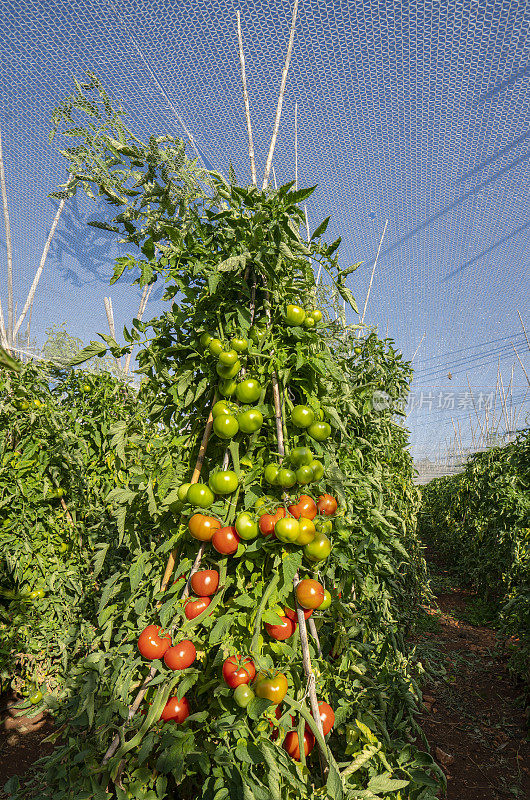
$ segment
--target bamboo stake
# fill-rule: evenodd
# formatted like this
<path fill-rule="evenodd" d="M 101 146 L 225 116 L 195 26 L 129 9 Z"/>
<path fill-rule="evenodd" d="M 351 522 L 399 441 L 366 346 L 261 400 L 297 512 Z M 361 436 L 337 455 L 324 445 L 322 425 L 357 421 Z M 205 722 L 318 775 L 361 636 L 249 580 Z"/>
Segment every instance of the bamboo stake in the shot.
<path fill-rule="evenodd" d="M 520 364 L 529 385 L 530 387 L 530 379 L 527 372 L 517 351 L 515 347 L 512 342 L 512 346 L 514 350 L 516 356 Z"/>
<path fill-rule="evenodd" d="M 17 333 L 21 326 L 29 310 L 32 309 L 35 295 L 44 267 L 55 231 L 59 222 L 67 198 L 63 198 L 60 202 L 48 236 L 45 244 L 38 268 L 24 306 L 20 316 L 16 322 L 13 333 L 13 337 L 16 337 Z M 73 177 L 70 173 L 66 186 L 67 189 Z"/>
<path fill-rule="evenodd" d="M 116 342 L 116 337 L 114 321 L 113 312 L 112 301 L 110 297 L 108 298 L 105 297 L 104 300 L 105 309 L 110 331 L 112 337 Z M 119 358 L 115 357 L 115 361 L 117 369 L 122 373 L 121 361 Z"/>
<path fill-rule="evenodd" d="M 276 177 L 275 170 L 274 166 L 272 166 L 273 178 L 275 190 L 278 188 L 277 183 Z"/>
<path fill-rule="evenodd" d="M 10 223 L 8 205 L 7 192 L 2 145 L 1 130 L 0 128 L 0 183 L 2 196 L 6 243 L 7 269 L 7 290 L 8 294 L 7 307 L 8 318 L 7 335 L 7 341 L 10 347 L 13 345 L 14 308 L 13 283 L 13 262 L 12 247 Z"/>
<path fill-rule="evenodd" d="M 307 241 L 309 244 L 310 240 L 310 233 L 308 217 L 307 207 L 305 204 L 304 206 L 305 222 L 307 238 Z"/>
<path fill-rule="evenodd" d="M 295 191 L 299 190 L 298 189 L 298 134 L 297 113 L 298 105 L 295 101 L 295 113 L 294 134 L 295 164 Z"/>
<path fill-rule="evenodd" d="M 141 321 L 150 295 L 153 288 L 154 284 L 149 285 L 151 286 L 145 286 L 141 298 L 138 312 L 137 319 Z M 132 357 L 132 350 L 126 357 L 124 369 L 125 374 L 129 373 L 130 366 L 130 362 Z"/>
<path fill-rule="evenodd" d="M 239 53 L 245 110 L 249 147 L 249 155 L 251 168 L 252 182 L 257 187 L 257 178 L 255 162 L 254 150 L 250 112 L 249 98 L 247 89 L 244 52 L 240 18 L 240 12 L 238 9 L 237 14 L 237 24 L 239 47 Z"/>
<path fill-rule="evenodd" d="M 385 223 L 384 229 L 380 240 L 378 249 L 375 261 L 373 266 L 367 294 L 365 301 L 363 312 L 360 322 L 363 323 L 367 307 L 372 285 L 377 264 L 382 244 L 386 231 L 388 223 L 388 218 Z"/>
<path fill-rule="evenodd" d="M 279 129 L 283 100 L 289 67 L 293 47 L 298 7 L 298 0 L 294 0 L 292 20 L 289 40 L 285 64 L 283 71 L 282 76 L 276 114 L 271 142 L 266 163 L 262 189 L 264 190 L 267 188 Z"/>
<path fill-rule="evenodd" d="M 7 337 L 7 332 L 5 326 L 3 311 L 2 307 L 1 298 L 0 301 L 0 341 L 5 350 L 8 351 L 9 347 Z"/>
<path fill-rule="evenodd" d="M 479 415 L 476 406 L 473 393 L 470 386 L 469 377 L 466 375 L 468 386 L 471 396 L 473 405 L 479 426 L 480 427 L 482 436 L 484 437 L 484 433 Z"/>
<path fill-rule="evenodd" d="M 525 326 L 521 315 L 519 311 L 517 311 L 523 330 L 524 334 L 529 349 L 530 351 L 530 343 Z"/>
<path fill-rule="evenodd" d="M 413 363 L 416 356 L 426 335 L 426 333 L 425 331 L 416 350 L 413 355 L 411 360 L 411 364 Z M 388 333 L 388 322 L 387 324 L 387 335 Z"/>
<path fill-rule="evenodd" d="M 190 482 L 192 484 L 197 483 L 200 476 L 201 471 L 208 443 L 211 433 L 213 425 L 213 417 L 212 410 L 210 410 L 200 447 L 195 466 Z M 161 584 L 160 591 L 165 591 L 174 568 L 177 555 L 176 550 L 172 550 L 170 554 L 168 560 Z M 212 409 L 217 399 L 217 391 L 212 402 Z"/>
<path fill-rule="evenodd" d="M 315 676 L 312 670 L 307 633 L 306 622 L 303 610 L 295 599 L 296 611 L 298 620 L 302 653 L 304 671 L 308 682 L 308 691 L 312 715 L 319 731 L 323 738 L 323 729 L 319 711 L 315 685 Z M 321 748 L 319 743 L 319 757 L 323 773 L 325 774 L 327 770 L 327 753 Z M 300 581 L 297 572 L 292 582 L 296 593 L 296 588 Z"/>

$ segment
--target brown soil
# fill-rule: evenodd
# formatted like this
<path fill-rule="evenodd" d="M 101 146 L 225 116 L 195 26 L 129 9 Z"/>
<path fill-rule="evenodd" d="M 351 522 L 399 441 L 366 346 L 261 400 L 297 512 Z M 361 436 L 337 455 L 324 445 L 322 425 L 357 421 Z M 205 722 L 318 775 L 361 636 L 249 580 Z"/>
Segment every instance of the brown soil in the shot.
<path fill-rule="evenodd" d="M 2 787 L 11 776 L 23 773 L 38 759 L 52 751 L 54 744 L 43 742 L 43 739 L 50 735 L 54 729 L 51 719 L 41 713 L 34 717 L 18 716 L 14 706 L 22 699 L 11 693 L 5 693 L 0 696 L 0 797 L 2 793 Z"/>
<path fill-rule="evenodd" d="M 527 735 L 528 717 L 520 700 L 524 688 L 516 684 L 508 672 L 502 650 L 503 643 L 497 633 L 490 628 L 477 626 L 458 620 L 474 596 L 470 591 L 454 588 L 438 594 L 435 602 L 425 609 L 432 623 L 416 640 L 426 654 L 423 662 L 445 667 L 446 674 L 429 680 L 424 687 L 424 710 L 418 720 L 428 740 L 431 751 L 447 777 L 447 800 L 504 800 L 511 798 L 530 800 L 530 742 Z"/>

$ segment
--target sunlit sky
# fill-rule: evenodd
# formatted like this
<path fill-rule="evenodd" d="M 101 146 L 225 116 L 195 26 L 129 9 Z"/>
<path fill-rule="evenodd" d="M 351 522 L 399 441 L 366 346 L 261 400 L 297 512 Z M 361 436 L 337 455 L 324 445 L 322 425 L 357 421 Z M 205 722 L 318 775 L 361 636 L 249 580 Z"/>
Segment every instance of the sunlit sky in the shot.
<path fill-rule="evenodd" d="M 299 185 L 319 185 L 308 206 L 311 228 L 331 212 L 330 239 L 342 234 L 341 263 L 345 266 L 364 259 L 365 265 L 351 276 L 350 286 L 362 307 L 382 231 L 388 221 L 365 321 L 392 337 L 408 359 L 415 354 L 414 404 L 407 419 L 415 456 L 441 452 L 458 424 L 464 444 L 471 444 L 469 382 L 477 400 L 495 391 L 499 359 L 505 391 L 511 383 L 514 404 L 523 402 L 528 384 L 514 353 L 513 344 L 530 374 L 530 356 L 517 311 L 530 331 L 528 292 L 529 235 L 530 41 L 527 34 L 530 10 L 524 2 L 352 2 L 302 0 L 274 164 L 279 183 L 294 178 L 294 101 L 298 101 Z M 167 1 L 109 3 L 83 2 L 3 3 L 0 18 L 0 79 L 3 97 L 0 118 L 14 247 L 15 286 L 19 309 L 23 304 L 55 212 L 47 193 L 66 178 L 65 165 L 47 137 L 52 108 L 71 88 L 71 78 L 90 68 L 123 100 L 140 135 L 153 133 L 191 134 L 208 163 L 225 171 L 230 158 L 242 181 L 250 181 L 238 62 L 235 11 L 241 8 L 258 170 L 262 171 L 268 147 L 291 14 L 290 3 L 264 0 L 239 5 L 229 0 L 171 3 Z M 41 342 L 50 324 L 65 322 L 69 331 L 87 341 L 108 330 L 102 297 L 111 296 L 118 331 L 136 315 L 139 291 L 122 281 L 109 288 L 113 253 L 107 236 L 85 225 L 99 210 L 80 198 L 65 209 L 37 295 L 32 324 L 33 335 Z M 154 292 L 145 317 L 161 312 L 160 293 Z M 5 236 L 0 228 L 0 274 L 5 275 Z M 506 413 L 508 427 L 524 425 L 525 409 L 516 420 Z M 0 295 L 6 313 L 5 280 Z"/>

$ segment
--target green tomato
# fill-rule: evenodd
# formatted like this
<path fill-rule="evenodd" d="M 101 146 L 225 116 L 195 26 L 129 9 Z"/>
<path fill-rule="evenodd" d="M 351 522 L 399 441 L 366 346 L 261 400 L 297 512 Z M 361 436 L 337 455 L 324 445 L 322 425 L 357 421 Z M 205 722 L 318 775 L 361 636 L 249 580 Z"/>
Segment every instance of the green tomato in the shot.
<path fill-rule="evenodd" d="M 83 383 L 82 390 L 84 392 L 89 392 L 91 388 L 90 385 L 85 383 L 84 385 Z"/>
<path fill-rule="evenodd" d="M 274 533 L 279 540 L 285 543 L 294 543 L 298 537 L 300 532 L 298 519 L 297 520 L 292 517 L 286 517 L 277 521 L 274 528 Z"/>
<path fill-rule="evenodd" d="M 313 472 L 313 481 L 320 481 L 324 474 L 324 467 L 321 462 L 317 460 L 313 460 L 309 466 Z"/>
<path fill-rule="evenodd" d="M 302 446 L 293 448 L 290 453 L 290 461 L 293 466 L 298 467 L 305 465 L 309 465 L 313 460 L 313 455 L 310 449 Z"/>
<path fill-rule="evenodd" d="M 214 419 L 218 416 L 222 414 L 233 414 L 237 407 L 231 403 L 227 403 L 226 401 L 220 400 L 215 403 L 212 409 L 212 415 Z"/>
<path fill-rule="evenodd" d="M 219 363 L 228 366 L 235 364 L 238 359 L 238 354 L 235 349 L 226 351 L 222 351 L 219 355 Z"/>
<path fill-rule="evenodd" d="M 41 599 L 45 597 L 45 593 L 43 589 L 39 588 L 32 591 L 31 591 L 29 595 L 30 599 Z"/>
<path fill-rule="evenodd" d="M 201 335 L 200 339 L 200 343 L 203 348 L 205 348 L 209 346 L 213 339 L 213 337 L 208 333 L 206 332 Z"/>
<path fill-rule="evenodd" d="M 260 429 L 264 421 L 262 413 L 257 409 L 250 409 L 237 415 L 237 422 L 238 420 L 240 430 L 244 433 L 248 434 L 252 434 Z"/>
<path fill-rule="evenodd" d="M 209 478 L 209 488 L 216 494 L 224 495 L 226 494 L 230 494 L 236 490 L 238 485 L 238 479 L 235 472 L 228 470 L 226 471 L 219 471 L 211 474 Z"/>
<path fill-rule="evenodd" d="M 61 487 L 57 487 L 55 490 L 51 491 L 49 495 L 47 496 L 51 499 L 59 499 L 63 497 L 64 495 L 64 489 Z"/>
<path fill-rule="evenodd" d="M 308 465 L 301 465 L 296 471 L 296 479 L 300 485 L 306 485 L 310 483 L 314 480 L 314 475 L 312 467 Z"/>
<path fill-rule="evenodd" d="M 315 527 L 318 533 L 329 534 L 332 530 L 332 524 L 331 520 L 319 516 L 315 520 Z"/>
<path fill-rule="evenodd" d="M 248 347 L 248 341 L 244 338 L 237 337 L 233 337 L 230 343 L 231 347 L 238 353 L 242 353 L 247 351 Z"/>
<path fill-rule="evenodd" d="M 296 405 L 291 412 L 291 419 L 294 425 L 300 428 L 308 428 L 314 421 L 314 413 L 312 409 L 304 405 Z"/>
<path fill-rule="evenodd" d="M 218 357 L 223 350 L 223 343 L 220 339 L 216 338 L 212 338 L 209 343 L 209 350 L 212 355 Z"/>
<path fill-rule="evenodd" d="M 58 545 L 58 552 L 62 554 L 68 551 L 69 547 L 67 543 L 61 540 Z"/>
<path fill-rule="evenodd" d="M 279 467 L 274 464 L 270 464 L 265 467 L 264 474 L 265 480 L 270 484 L 274 486 L 279 486 Z"/>
<path fill-rule="evenodd" d="M 234 693 L 234 699 L 239 707 L 246 708 L 255 696 L 255 694 L 251 687 L 246 684 L 241 684 L 235 688 Z"/>
<path fill-rule="evenodd" d="M 203 508 L 209 508 L 213 503 L 215 498 L 209 487 L 205 484 L 201 483 L 195 483 L 190 486 L 187 492 L 186 499 L 191 505 L 197 506 Z"/>
<path fill-rule="evenodd" d="M 332 600 L 331 593 L 327 590 L 325 590 L 324 595 L 324 599 L 318 608 L 321 611 L 326 610 L 330 607 Z"/>
<path fill-rule="evenodd" d="M 224 397 L 232 397 L 236 392 L 237 384 L 235 380 L 231 379 L 223 379 L 219 382 L 218 386 L 220 394 Z"/>
<path fill-rule="evenodd" d="M 304 546 L 304 554 L 311 562 L 317 562 L 325 560 L 329 555 L 331 551 L 331 542 L 324 533 L 318 533 L 313 540 Z"/>
<path fill-rule="evenodd" d="M 181 485 L 180 485 L 177 491 L 178 497 L 181 502 L 186 502 L 188 490 L 191 486 L 193 484 L 189 483 L 185 483 Z"/>
<path fill-rule="evenodd" d="M 213 430 L 221 439 L 232 439 L 237 433 L 239 429 L 239 425 L 237 419 L 233 416 L 229 414 L 220 414 L 213 420 Z"/>
<path fill-rule="evenodd" d="M 36 705 L 40 703 L 43 699 L 43 695 L 41 691 L 39 690 L 38 690 L 29 696 L 29 700 L 32 705 Z"/>
<path fill-rule="evenodd" d="M 34 407 L 37 408 L 41 408 L 44 404 L 38 399 L 34 399 L 33 402 Z"/>
<path fill-rule="evenodd" d="M 316 323 L 320 322 L 322 319 L 322 313 L 320 309 L 313 309 L 315 310 L 311 311 L 311 315 Z"/>
<path fill-rule="evenodd" d="M 242 540 L 249 540 L 255 538 L 258 534 L 258 525 L 250 513 L 246 512 L 242 512 L 237 516 L 235 523 L 235 527 L 238 534 Z"/>
<path fill-rule="evenodd" d="M 315 327 L 316 323 L 314 317 L 312 316 L 307 315 L 304 320 L 303 325 L 305 328 L 310 329 Z"/>
<path fill-rule="evenodd" d="M 22 411 L 27 411 L 29 408 L 29 402 L 25 400 L 22 400 L 16 404 L 17 408 Z"/>
<path fill-rule="evenodd" d="M 287 325 L 292 326 L 300 326 L 303 324 L 306 314 L 304 310 L 300 307 L 296 305 L 288 304 L 286 310 L 285 318 Z"/>
<path fill-rule="evenodd" d="M 233 378 L 238 374 L 241 368 L 241 363 L 238 358 L 236 362 L 230 365 L 226 365 L 219 362 L 216 366 L 216 371 L 219 376 L 224 379 L 228 379 Z"/>
<path fill-rule="evenodd" d="M 262 391 L 261 384 L 256 379 L 248 378 L 242 381 L 237 385 L 236 392 L 236 397 L 241 403 L 248 404 L 255 402 L 260 398 Z"/>
<path fill-rule="evenodd" d="M 315 440 L 320 442 L 326 440 L 331 434 L 331 427 L 327 422 L 323 422 L 315 422 L 308 427 L 307 433 Z"/>
<path fill-rule="evenodd" d="M 278 479 L 279 485 L 283 488 L 291 488 L 297 482 L 297 478 L 296 472 L 292 470 L 287 468 L 281 467 L 278 472 Z"/>
<path fill-rule="evenodd" d="M 356 346 L 355 348 L 354 346 L 354 351 L 355 355 L 360 355 L 362 351 L 362 348 L 358 346 Z"/>
<path fill-rule="evenodd" d="M 262 325 L 253 325 L 249 331 L 249 337 L 254 344 L 258 345 L 265 337 L 267 333 L 266 328 Z"/>

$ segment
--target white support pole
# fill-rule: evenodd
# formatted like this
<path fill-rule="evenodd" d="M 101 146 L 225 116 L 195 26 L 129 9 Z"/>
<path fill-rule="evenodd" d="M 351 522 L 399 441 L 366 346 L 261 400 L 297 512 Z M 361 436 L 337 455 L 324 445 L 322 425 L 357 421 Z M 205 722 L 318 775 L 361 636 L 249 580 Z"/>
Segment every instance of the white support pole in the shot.
<path fill-rule="evenodd" d="M 67 198 L 63 198 L 60 202 L 47 239 L 43 251 L 38 268 L 24 306 L 20 316 L 16 322 L 14 329 L 13 336 L 16 336 L 30 308 L 32 308 L 35 295 L 45 264 L 54 234 L 60 219 Z M 73 176 L 70 173 L 67 183 L 67 188 Z"/>
<path fill-rule="evenodd" d="M 378 249 L 375 261 L 373 266 L 367 294 L 365 301 L 363 312 L 360 322 L 363 323 L 366 312 L 373 281 L 376 268 L 382 244 L 386 231 L 388 223 L 388 218 L 385 223 L 384 229 L 380 240 Z"/>
<path fill-rule="evenodd" d="M 13 279 L 13 262 L 12 245 L 6 183 L 1 134 L 0 129 L 0 184 L 2 197 L 6 244 L 7 270 L 7 308 L 8 320 L 6 336 L 9 347 L 13 344 L 14 310 Z"/>
<path fill-rule="evenodd" d="M 153 288 L 154 284 L 149 285 L 151 286 L 145 286 L 141 297 L 137 319 L 141 321 L 150 295 Z M 132 350 L 126 357 L 124 369 L 125 374 L 129 373 L 130 366 L 130 362 L 132 357 Z"/>
<path fill-rule="evenodd" d="M 262 189 L 265 190 L 267 188 L 274 155 L 274 151 L 279 129 L 284 94 L 293 46 L 298 8 L 298 0 L 294 0 L 294 4 L 290 34 L 285 64 L 283 70 L 278 101 L 276 114 L 271 142 L 266 162 L 265 171 Z"/>
<path fill-rule="evenodd" d="M 105 309 L 109 326 L 109 329 L 112 337 L 116 342 L 116 337 L 114 321 L 113 312 L 112 301 L 110 297 L 108 298 L 105 297 L 104 300 Z M 121 362 L 119 358 L 115 358 L 115 362 L 117 367 L 120 372 L 122 371 Z"/>
<path fill-rule="evenodd" d="M 295 101 L 295 124 L 294 122 L 295 128 L 294 133 L 295 137 L 294 141 L 295 157 L 295 190 L 298 190 L 298 138 L 297 131 L 298 133 L 297 113 L 298 105 Z"/>
<path fill-rule="evenodd" d="M 237 24 L 239 47 L 239 53 L 245 110 L 247 126 L 249 146 L 249 156 L 250 160 L 252 181 L 255 186 L 257 186 L 257 179 L 251 121 L 249 99 L 246 80 L 245 62 L 240 17 L 240 12 L 237 10 Z"/>

